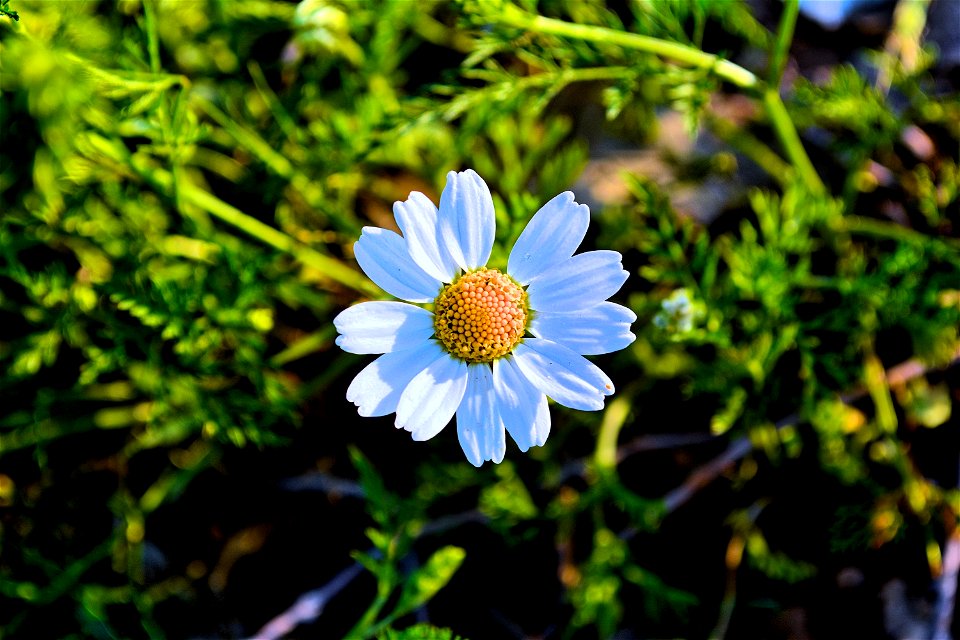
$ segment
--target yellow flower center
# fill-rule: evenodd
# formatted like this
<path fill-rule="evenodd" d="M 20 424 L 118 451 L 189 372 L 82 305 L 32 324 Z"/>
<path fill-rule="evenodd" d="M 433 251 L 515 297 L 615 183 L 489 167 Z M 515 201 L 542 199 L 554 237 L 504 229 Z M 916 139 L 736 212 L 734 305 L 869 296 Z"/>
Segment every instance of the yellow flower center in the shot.
<path fill-rule="evenodd" d="M 527 293 L 510 278 L 496 269 L 482 269 L 466 274 L 453 283 L 444 287 L 435 301 L 434 318 L 435 334 L 448 352 L 461 359 L 473 363 L 490 362 L 509 353 L 523 337 L 527 322 Z"/>

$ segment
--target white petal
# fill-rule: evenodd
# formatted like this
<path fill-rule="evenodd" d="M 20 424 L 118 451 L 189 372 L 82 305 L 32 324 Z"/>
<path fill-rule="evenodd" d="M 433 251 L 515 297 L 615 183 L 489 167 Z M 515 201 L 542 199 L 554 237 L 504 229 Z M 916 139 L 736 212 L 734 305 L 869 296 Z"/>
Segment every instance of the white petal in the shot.
<path fill-rule="evenodd" d="M 394 212 L 396 221 L 407 243 L 407 247 L 411 256 L 426 273 L 442 282 L 451 282 L 457 274 L 458 266 L 446 249 L 440 238 L 437 207 L 421 192 L 411 192 L 407 200 L 394 202 Z"/>
<path fill-rule="evenodd" d="M 534 433 L 535 435 L 534 446 L 543 446 L 548 438 L 551 428 L 551 422 L 546 395 L 540 394 L 538 399 L 536 415 L 534 425 Z"/>
<path fill-rule="evenodd" d="M 496 397 L 498 412 L 506 429 L 522 451 L 526 451 L 532 446 L 540 446 L 545 442 L 550 429 L 550 419 L 546 396 L 529 382 L 517 367 L 512 356 L 507 356 L 493 362 L 493 386 Z"/>
<path fill-rule="evenodd" d="M 355 256 L 364 273 L 382 289 L 395 297 L 413 302 L 432 302 L 439 293 L 441 282 L 427 274 L 413 261 L 401 236 L 389 230 L 373 227 L 364 227 L 360 238 L 354 246 Z"/>
<path fill-rule="evenodd" d="M 508 273 L 521 284 L 526 284 L 545 271 L 571 257 L 584 238 L 589 222 L 589 208 L 585 205 L 576 203 L 572 192 L 568 191 L 556 196 L 542 207 L 531 219 L 517 240 L 510 254 L 508 262 Z"/>
<path fill-rule="evenodd" d="M 347 352 L 362 354 L 383 353 L 406 349 L 426 341 L 434 332 L 433 315 L 430 311 L 404 302 L 384 301 L 375 301 L 358 304 L 343 311 L 334 318 L 334 325 L 340 334 L 335 343 Z"/>
<path fill-rule="evenodd" d="M 558 403 L 571 408 L 583 410 L 598 410 L 603 408 L 604 396 L 611 395 L 614 391 L 613 385 L 609 378 L 595 365 L 566 347 L 547 340 L 534 338 L 525 340 L 514 349 L 514 357 L 518 367 L 530 383 Z"/>
<path fill-rule="evenodd" d="M 628 277 L 628 273 L 622 269 L 621 262 L 622 257 L 617 251 L 588 251 L 572 257 L 557 265 L 533 279 L 527 290 L 531 309 L 539 311 L 569 311 L 587 308 L 604 301 L 619 290 Z"/>
<path fill-rule="evenodd" d="M 620 350 L 633 342 L 635 337 L 630 330 L 630 325 L 636 320 L 636 316 L 630 309 L 611 302 L 601 302 L 595 306 L 577 311 L 565 312 L 537 311 L 528 329 L 535 336 L 559 343 L 582 355 L 596 355 Z"/>
<path fill-rule="evenodd" d="M 467 385 L 463 400 L 456 412 L 458 437 L 462 448 L 471 464 L 478 467 L 487 459 L 497 463 L 501 462 L 505 453 L 505 435 L 503 425 L 495 409 L 495 402 L 492 373 L 489 364 L 472 364 L 467 367 Z"/>
<path fill-rule="evenodd" d="M 358 414 L 365 417 L 382 416 L 396 411 L 402 393 L 413 378 L 432 363 L 446 354 L 436 341 L 429 340 L 413 348 L 387 353 L 381 356 L 368 365 L 356 376 L 347 389 L 346 398 L 358 406 Z"/>
<path fill-rule="evenodd" d="M 459 173 L 451 171 L 447 176 L 447 182 L 441 196 L 439 212 L 439 224 L 444 244 L 455 262 L 465 271 L 484 266 L 489 258 L 493 243 L 495 230 L 495 216 L 492 198 L 486 183 L 472 169 Z"/>
<path fill-rule="evenodd" d="M 462 400 L 467 384 L 467 368 L 464 362 L 446 354 L 415 375 L 401 396 L 396 411 L 396 426 L 411 432 L 413 439 L 418 441 L 430 439 L 446 426 L 454 415 Z"/>

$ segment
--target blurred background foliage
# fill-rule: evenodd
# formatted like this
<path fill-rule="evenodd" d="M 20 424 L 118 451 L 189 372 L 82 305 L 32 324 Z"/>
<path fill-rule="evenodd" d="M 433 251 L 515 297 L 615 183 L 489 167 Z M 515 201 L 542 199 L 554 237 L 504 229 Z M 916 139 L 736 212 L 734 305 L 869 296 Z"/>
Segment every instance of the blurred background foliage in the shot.
<path fill-rule="evenodd" d="M 356 637 L 360 638 L 949 637 L 958 559 L 960 244 L 957 155 L 960 127 L 956 56 L 924 39 L 926 26 L 951 17 L 949 0 L 888 2 L 878 27 L 849 24 L 829 35 L 788 2 L 489 0 L 443 2 L 302 0 L 4 0 L 0 17 L 0 394 L 0 638 Z M 585 246 L 617 249 L 633 275 L 617 299 L 638 313 L 634 346 L 597 360 L 620 388 L 602 413 L 552 409 L 553 433 L 545 446 L 475 471 L 448 433 L 416 445 L 384 419 L 360 419 L 343 394 L 366 359 L 336 350 L 331 317 L 351 303 L 383 295 L 359 271 L 350 252 L 363 224 L 392 227 L 391 203 L 418 189 L 437 201 L 447 171 L 470 167 L 486 177 L 497 204 L 499 264 L 532 213 L 551 196 L 571 188 L 595 213 Z"/>

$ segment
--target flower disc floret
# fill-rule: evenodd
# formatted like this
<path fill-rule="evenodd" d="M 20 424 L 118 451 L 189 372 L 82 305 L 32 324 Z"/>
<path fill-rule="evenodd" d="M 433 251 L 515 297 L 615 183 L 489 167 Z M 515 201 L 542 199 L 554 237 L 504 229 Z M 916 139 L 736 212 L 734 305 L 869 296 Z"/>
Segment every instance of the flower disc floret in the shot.
<path fill-rule="evenodd" d="M 526 292 L 508 276 L 495 269 L 482 268 L 464 275 L 453 283 L 444 287 L 435 301 L 434 324 L 436 337 L 450 354 L 469 363 L 484 363 L 491 362 L 511 352 L 525 334 L 528 316 Z"/>

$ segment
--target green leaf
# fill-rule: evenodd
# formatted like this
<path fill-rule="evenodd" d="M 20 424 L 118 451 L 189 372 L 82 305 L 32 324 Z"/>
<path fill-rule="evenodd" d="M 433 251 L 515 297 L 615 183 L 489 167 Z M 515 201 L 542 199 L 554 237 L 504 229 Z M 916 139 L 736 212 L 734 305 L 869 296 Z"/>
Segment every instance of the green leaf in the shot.
<path fill-rule="evenodd" d="M 514 466 L 507 461 L 496 467 L 495 472 L 500 479 L 496 483 L 483 488 L 479 501 L 479 510 L 493 521 L 507 523 L 528 520 L 537 516 L 537 510 L 532 499 L 523 482 L 517 475 Z"/>
<path fill-rule="evenodd" d="M 439 628 L 425 623 L 421 623 L 399 631 L 397 630 L 388 629 L 377 636 L 379 640 L 467 640 L 467 639 L 453 633 L 450 629 L 444 628 Z"/>
<path fill-rule="evenodd" d="M 397 618 L 421 606 L 428 601 L 442 588 L 446 585 L 460 566 L 466 555 L 464 549 L 454 546 L 446 546 L 435 552 L 422 567 L 413 572 L 404 586 L 396 608 L 392 615 Z"/>
<path fill-rule="evenodd" d="M 349 447 L 351 459 L 359 474 L 359 480 L 367 500 L 367 511 L 375 521 L 382 526 L 387 526 L 396 512 L 396 507 L 399 502 L 399 498 L 387 490 L 382 478 L 367 458 L 355 447 Z"/>
<path fill-rule="evenodd" d="M 15 21 L 19 21 L 19 16 L 17 11 L 11 10 L 9 8 L 9 0 L 3 0 L 0 3 L 0 16 L 5 16 L 10 18 Z"/>
<path fill-rule="evenodd" d="M 748 395 L 746 391 L 741 387 L 736 387 L 730 393 L 723 409 L 712 417 L 711 422 L 711 433 L 714 435 L 722 435 L 728 431 L 742 415 Z"/>
<path fill-rule="evenodd" d="M 372 555 L 358 551 L 351 552 L 351 557 L 371 573 L 379 578 L 384 572 L 383 563 L 378 559 Z"/>

